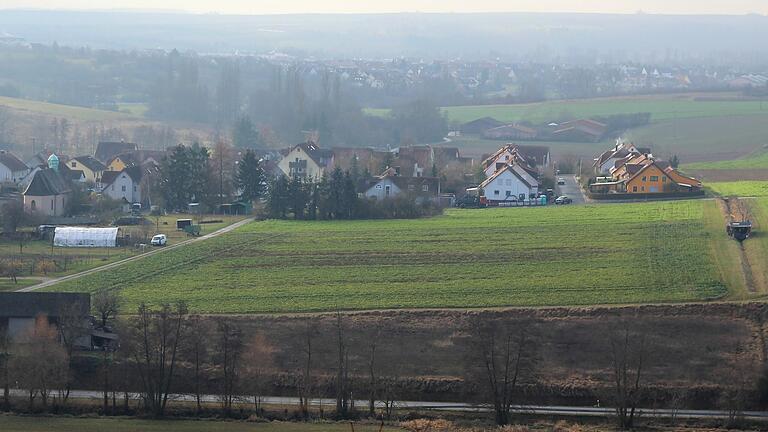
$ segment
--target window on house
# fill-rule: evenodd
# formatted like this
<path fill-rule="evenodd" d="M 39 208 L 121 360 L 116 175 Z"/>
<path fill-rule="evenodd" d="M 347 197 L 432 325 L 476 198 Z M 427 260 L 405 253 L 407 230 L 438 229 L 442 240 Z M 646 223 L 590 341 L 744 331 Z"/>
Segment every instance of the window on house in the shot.
<path fill-rule="evenodd" d="M 642 179 L 643 182 L 646 182 L 647 178 L 646 176 L 643 176 Z"/>
<path fill-rule="evenodd" d="M 51 201 L 50 205 L 52 212 L 54 209 L 54 204 L 55 198 Z"/>
<path fill-rule="evenodd" d="M 137 192 L 137 187 L 135 184 L 133 187 L 133 192 Z"/>
<path fill-rule="evenodd" d="M 36 209 L 36 201 L 34 200 L 32 200 L 30 206 L 32 211 L 35 211 Z"/>
<path fill-rule="evenodd" d="M 71 162 L 71 167 L 73 167 L 73 168 L 77 166 L 76 162 L 74 161 Z"/>
<path fill-rule="evenodd" d="M 375 188 L 378 189 L 382 189 L 382 185 L 378 184 L 380 185 L 376 185 Z"/>
<path fill-rule="evenodd" d="M 643 185 L 641 188 L 642 193 L 643 192 L 645 191 L 645 187 Z"/>
<path fill-rule="evenodd" d="M 659 181 L 659 177 L 657 176 L 650 176 L 650 181 L 653 182 L 657 182 Z"/>
<path fill-rule="evenodd" d="M 663 183 L 667 181 L 667 177 L 666 176 L 662 176 L 662 181 Z"/>
<path fill-rule="evenodd" d="M 114 184 L 111 185 L 111 190 L 114 191 Z"/>
<path fill-rule="evenodd" d="M 510 197 L 511 195 L 511 191 L 507 190 L 509 191 L 506 191 L 506 197 Z"/>
<path fill-rule="evenodd" d="M 121 188 L 122 192 L 126 192 L 126 187 L 124 184 Z"/>
<path fill-rule="evenodd" d="M 499 190 L 495 190 L 494 193 L 494 195 L 498 196 L 500 193 L 500 191 Z"/>
<path fill-rule="evenodd" d="M 636 192 L 637 192 L 637 186 L 633 186 L 633 190 L 631 191 Z"/>
<path fill-rule="evenodd" d="M 426 185 L 422 185 L 422 191 L 426 192 L 429 191 L 429 186 L 425 184 Z"/>

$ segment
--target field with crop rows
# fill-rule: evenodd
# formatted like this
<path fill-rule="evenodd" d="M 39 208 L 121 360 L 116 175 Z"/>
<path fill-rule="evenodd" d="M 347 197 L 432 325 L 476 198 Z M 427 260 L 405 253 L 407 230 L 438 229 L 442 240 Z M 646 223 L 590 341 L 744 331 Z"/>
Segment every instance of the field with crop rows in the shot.
<path fill-rule="evenodd" d="M 142 301 L 155 304 L 185 299 L 196 312 L 226 313 L 286 312 L 391 308 L 466 307 L 610 304 L 701 300 L 723 296 L 727 292 L 711 262 L 700 200 L 617 205 L 471 210 L 451 210 L 441 217 L 417 220 L 318 222 L 271 221 L 250 223 L 233 233 L 52 287 L 58 291 L 95 291 L 101 289 L 120 289 L 129 310 Z"/>
<path fill-rule="evenodd" d="M 686 164 L 681 168 L 695 170 L 703 169 L 710 170 L 733 170 L 756 169 L 768 169 L 768 152 L 764 151 L 761 151 L 743 158 L 730 160 L 726 160 Z"/>

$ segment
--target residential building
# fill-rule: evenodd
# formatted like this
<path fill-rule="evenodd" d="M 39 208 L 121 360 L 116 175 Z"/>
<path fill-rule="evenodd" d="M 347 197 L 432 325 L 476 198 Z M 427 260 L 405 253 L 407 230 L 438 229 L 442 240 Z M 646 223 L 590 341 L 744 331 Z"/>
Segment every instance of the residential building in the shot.
<path fill-rule="evenodd" d="M 537 166 L 542 169 L 550 164 L 549 148 L 542 146 L 522 146 L 515 144 L 507 144 L 483 160 L 482 165 L 486 177 L 489 177 L 498 171 L 509 165 L 520 165 L 531 177 L 536 178 L 539 176 L 539 172 L 535 167 Z M 527 152 L 528 157 L 523 155 L 523 151 Z M 537 164 L 537 159 L 542 162 Z"/>
<path fill-rule="evenodd" d="M 313 141 L 310 140 L 283 151 L 283 157 L 277 165 L 285 175 L 292 177 L 303 177 L 313 179 L 319 179 L 326 171 L 329 167 L 333 167 L 333 152 L 330 150 L 322 149 Z"/>
<path fill-rule="evenodd" d="M 641 152 L 635 147 L 631 147 L 629 152 L 622 158 L 616 159 L 609 171 L 609 175 L 598 177 L 589 187 L 591 193 L 602 194 L 619 193 L 630 194 L 681 193 L 697 192 L 701 190 L 702 185 L 700 181 L 682 174 L 665 161 L 654 158 L 650 152 Z M 607 166 L 616 153 L 622 153 L 628 149 L 615 149 L 611 156 L 606 156 L 607 152 L 596 159 L 595 165 L 596 171 L 601 174 L 603 165 Z"/>
<path fill-rule="evenodd" d="M 26 176 L 30 173 L 30 168 L 20 159 L 10 152 L 5 150 L 0 150 L 0 183 L 6 182 L 15 184 L 21 181 Z"/>
<path fill-rule="evenodd" d="M 66 206 L 72 193 L 72 189 L 68 177 L 68 169 L 60 170 L 58 157 L 54 154 L 49 157 L 48 168 L 44 168 L 37 170 L 23 193 L 25 210 L 45 216 L 61 216 L 65 214 L 66 210 Z"/>
<path fill-rule="evenodd" d="M 95 183 L 99 182 L 103 173 L 106 169 L 106 166 L 95 158 L 87 155 L 73 158 L 66 165 L 72 170 L 79 170 L 83 172 L 86 182 Z"/>
<path fill-rule="evenodd" d="M 460 126 L 460 130 L 462 134 L 469 134 L 480 135 L 484 133 L 485 131 L 505 125 L 505 123 L 501 121 L 495 119 L 491 117 L 484 117 L 479 119 L 478 119 L 465 123 Z"/>
<path fill-rule="evenodd" d="M 133 166 L 126 168 L 121 171 L 105 171 L 98 186 L 103 194 L 113 199 L 122 201 L 128 204 L 137 203 L 141 203 L 141 190 L 142 168 Z"/>
<path fill-rule="evenodd" d="M 394 169 L 390 168 L 381 175 L 370 181 L 363 194 L 366 198 L 380 200 L 397 197 L 403 195 L 412 197 L 418 202 L 422 202 L 426 200 L 433 201 L 437 201 L 440 194 L 440 179 L 433 177 L 407 177 L 398 175 Z"/>
<path fill-rule="evenodd" d="M 119 172 L 129 167 L 136 166 L 145 166 L 149 165 L 158 167 L 166 155 L 166 151 L 144 150 L 136 150 L 116 155 L 106 163 L 106 170 Z"/>
<path fill-rule="evenodd" d="M 133 152 L 138 150 L 137 144 L 122 141 L 120 142 L 99 142 L 94 156 L 98 160 L 106 165 L 110 161 L 116 156 L 123 153 Z"/>
<path fill-rule="evenodd" d="M 505 165 L 485 180 L 479 187 L 483 190 L 485 198 L 491 203 L 499 203 L 497 202 L 524 200 L 537 193 L 539 185 L 537 181 L 530 176 L 520 165 Z"/>

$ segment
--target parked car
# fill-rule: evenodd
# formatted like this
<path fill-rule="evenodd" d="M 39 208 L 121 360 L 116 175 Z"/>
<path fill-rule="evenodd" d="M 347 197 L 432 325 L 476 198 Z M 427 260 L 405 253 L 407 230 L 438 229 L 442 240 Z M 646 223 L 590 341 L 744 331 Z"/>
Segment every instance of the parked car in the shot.
<path fill-rule="evenodd" d="M 151 244 L 154 246 L 165 246 L 167 243 L 167 238 L 165 234 L 158 234 L 154 236 L 153 236 L 151 240 Z"/>
<path fill-rule="evenodd" d="M 572 203 L 572 199 L 570 197 L 564 196 L 560 196 L 555 200 L 555 204 L 570 204 Z"/>
<path fill-rule="evenodd" d="M 565 179 L 561 177 L 559 177 L 557 181 L 557 184 L 560 185 L 565 185 L 566 183 Z"/>

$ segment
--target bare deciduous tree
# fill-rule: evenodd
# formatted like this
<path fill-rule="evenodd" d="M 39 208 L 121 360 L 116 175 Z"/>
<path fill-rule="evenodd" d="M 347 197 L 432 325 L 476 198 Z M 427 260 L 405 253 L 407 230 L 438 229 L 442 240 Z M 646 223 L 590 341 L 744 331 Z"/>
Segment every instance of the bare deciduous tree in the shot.
<path fill-rule="evenodd" d="M 511 420 L 512 405 L 520 384 L 534 379 L 536 348 L 532 334 L 533 330 L 533 323 L 527 321 L 501 322 L 490 320 L 483 320 L 479 318 L 470 323 L 470 340 L 468 346 L 471 372 L 476 383 L 493 407 L 496 424 L 507 425 Z"/>
<path fill-rule="evenodd" d="M 11 341 L 7 326 L 0 326 L 0 382 L 2 383 L 3 393 L 3 399 L 2 408 L 5 412 L 10 409 L 10 376 L 9 371 L 10 349 Z"/>
<path fill-rule="evenodd" d="M 344 418 L 348 415 L 349 405 L 348 383 L 349 361 L 349 350 L 344 329 L 341 312 L 337 310 L 336 317 L 337 347 L 338 361 L 337 366 L 336 389 L 336 416 Z"/>
<path fill-rule="evenodd" d="M 274 348 L 263 333 L 257 332 L 249 341 L 245 349 L 243 357 L 243 371 L 244 390 L 253 398 L 254 408 L 260 410 L 260 401 L 264 391 L 265 380 L 267 373 L 274 365 Z"/>
<path fill-rule="evenodd" d="M 218 338 L 217 353 L 217 362 L 222 374 L 222 385 L 220 397 L 224 411 L 228 416 L 231 412 L 237 393 L 237 388 L 240 378 L 240 364 L 244 346 L 243 342 L 242 331 L 238 325 L 226 319 L 223 319 L 217 322 L 217 334 Z"/>
<path fill-rule="evenodd" d="M 202 390 L 201 385 L 203 377 L 203 367 L 209 358 L 209 346 L 212 334 L 211 329 L 207 321 L 203 320 L 200 316 L 194 316 L 189 319 L 188 327 L 189 329 L 189 336 L 183 350 L 185 360 L 192 365 L 194 377 L 193 382 L 196 404 L 196 412 L 199 414 L 202 410 Z"/>
<path fill-rule="evenodd" d="M 626 429 L 633 427 L 637 409 L 643 393 L 643 385 L 642 378 L 646 364 L 647 350 L 646 337 L 644 333 L 630 331 L 629 326 L 625 324 L 622 329 L 612 336 L 610 342 L 610 358 L 612 367 L 614 386 L 614 391 L 613 395 L 618 424 L 619 428 Z"/>
<path fill-rule="evenodd" d="M 179 358 L 179 348 L 184 340 L 185 334 L 185 321 L 187 317 L 187 307 L 182 301 L 173 306 L 166 304 L 155 310 L 142 303 L 137 310 L 137 315 L 128 328 L 128 339 L 127 348 L 136 367 L 138 377 L 142 390 L 142 396 L 145 407 L 154 417 L 158 418 L 164 415 L 168 399 L 175 376 L 175 371 Z"/>
<path fill-rule="evenodd" d="M 118 292 L 114 290 L 103 289 L 95 294 L 93 298 L 93 309 L 97 312 L 99 323 L 102 328 L 106 328 L 117 316 L 120 310 L 121 301 Z"/>
<path fill-rule="evenodd" d="M 303 343 L 302 347 L 300 351 L 302 355 L 302 371 L 298 389 L 300 405 L 300 410 L 304 418 L 308 418 L 312 389 L 312 375 L 313 357 L 315 349 L 314 342 L 318 335 L 317 324 L 313 319 L 308 319 L 301 335 Z"/>
<path fill-rule="evenodd" d="M 56 328 L 49 324 L 47 316 L 43 315 L 36 317 L 34 326 L 19 336 L 14 340 L 11 361 L 9 367 L 21 387 L 28 390 L 30 407 L 31 409 L 38 394 L 44 408 L 47 408 L 51 391 L 60 388 L 65 385 L 67 376 L 67 362 L 65 349 L 58 342 L 58 336 Z"/>

